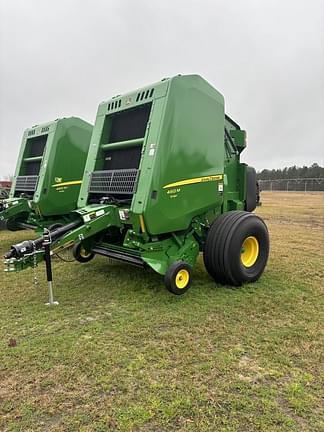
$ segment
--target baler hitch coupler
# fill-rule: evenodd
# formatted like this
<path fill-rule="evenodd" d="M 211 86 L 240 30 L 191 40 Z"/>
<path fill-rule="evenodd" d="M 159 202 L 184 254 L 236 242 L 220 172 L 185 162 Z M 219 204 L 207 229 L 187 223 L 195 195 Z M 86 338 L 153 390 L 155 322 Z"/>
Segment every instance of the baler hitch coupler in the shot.
<path fill-rule="evenodd" d="M 118 226 L 120 223 L 117 217 L 117 207 L 108 205 L 102 205 L 93 207 L 90 206 L 86 209 L 80 210 L 79 217 L 74 221 L 68 224 L 58 228 L 50 232 L 51 242 L 50 249 L 52 253 L 70 246 L 72 244 L 90 237 L 107 228 L 112 225 Z M 44 243 L 46 239 L 42 236 L 35 240 L 27 240 L 11 246 L 10 251 L 6 253 L 4 263 L 6 272 L 20 271 L 28 267 L 33 267 L 35 264 L 45 260 L 45 256 Z"/>
<path fill-rule="evenodd" d="M 30 254 L 32 254 L 42 248 L 45 238 L 42 236 L 35 240 L 27 240 L 22 242 L 15 245 L 12 245 L 10 251 L 5 254 L 5 259 L 15 258 L 17 259 L 25 257 Z M 50 232 L 51 238 L 53 242 L 58 239 L 66 233 L 76 228 L 83 223 L 81 220 L 78 220 L 56 229 Z"/>
<path fill-rule="evenodd" d="M 19 271 L 37 264 L 45 259 L 45 245 L 49 234 L 52 243 L 59 239 L 65 234 L 81 225 L 82 221 L 80 219 L 51 231 L 46 230 L 44 235 L 34 240 L 27 240 L 11 246 L 11 249 L 5 254 L 4 258 L 5 272 Z"/>

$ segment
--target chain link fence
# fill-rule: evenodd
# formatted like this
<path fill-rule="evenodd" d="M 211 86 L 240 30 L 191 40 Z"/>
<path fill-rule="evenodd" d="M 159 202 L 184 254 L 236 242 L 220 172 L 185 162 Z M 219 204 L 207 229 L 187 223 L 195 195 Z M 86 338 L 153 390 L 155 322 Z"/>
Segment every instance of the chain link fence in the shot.
<path fill-rule="evenodd" d="M 324 178 L 298 178 L 296 179 L 286 179 L 264 180 L 259 180 L 259 183 L 261 191 L 301 191 L 305 192 L 316 191 L 324 191 Z"/>

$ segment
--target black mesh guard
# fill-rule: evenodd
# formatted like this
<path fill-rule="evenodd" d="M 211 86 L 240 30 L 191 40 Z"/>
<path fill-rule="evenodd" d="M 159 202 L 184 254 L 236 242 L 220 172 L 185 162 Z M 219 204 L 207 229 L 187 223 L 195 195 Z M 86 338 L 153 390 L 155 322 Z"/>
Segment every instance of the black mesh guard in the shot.
<path fill-rule="evenodd" d="M 34 192 L 36 189 L 38 180 L 38 176 L 36 175 L 33 175 L 29 176 L 18 176 L 16 180 L 15 191 L 18 192 Z"/>
<path fill-rule="evenodd" d="M 135 169 L 123 169 L 121 170 L 116 170 L 94 171 L 91 175 L 89 190 L 90 195 L 91 194 L 113 195 L 118 194 L 133 195 L 136 191 L 137 182 L 139 170 Z"/>

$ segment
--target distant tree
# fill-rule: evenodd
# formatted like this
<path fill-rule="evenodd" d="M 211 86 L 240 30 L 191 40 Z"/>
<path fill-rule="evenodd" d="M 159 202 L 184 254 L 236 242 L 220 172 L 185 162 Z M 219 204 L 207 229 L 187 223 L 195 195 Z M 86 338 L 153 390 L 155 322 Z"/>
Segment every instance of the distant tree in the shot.
<path fill-rule="evenodd" d="M 309 169 L 310 173 L 310 177 L 317 178 L 321 177 L 321 172 L 322 168 L 316 163 L 313 163 Z"/>
<path fill-rule="evenodd" d="M 262 170 L 257 173 L 257 178 L 261 180 L 289 179 L 300 178 L 324 178 L 324 167 L 319 166 L 317 163 L 313 163 L 310 167 L 305 166 L 301 167 L 297 167 L 296 165 L 289 167 L 285 167 L 282 169 L 271 169 L 273 170 L 265 169 Z"/>

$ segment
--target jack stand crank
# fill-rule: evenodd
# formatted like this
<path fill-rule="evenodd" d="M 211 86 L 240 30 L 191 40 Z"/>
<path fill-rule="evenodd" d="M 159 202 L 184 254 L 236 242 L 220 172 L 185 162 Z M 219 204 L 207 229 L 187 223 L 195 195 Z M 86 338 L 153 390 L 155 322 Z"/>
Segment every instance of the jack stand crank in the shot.
<path fill-rule="evenodd" d="M 54 301 L 53 290 L 52 272 L 51 259 L 50 246 L 52 241 L 51 240 L 50 231 L 45 228 L 44 231 L 43 239 L 44 239 L 43 243 L 45 254 L 46 271 L 48 286 L 49 301 L 44 305 L 50 306 L 54 306 L 60 304 L 56 301 Z"/>

